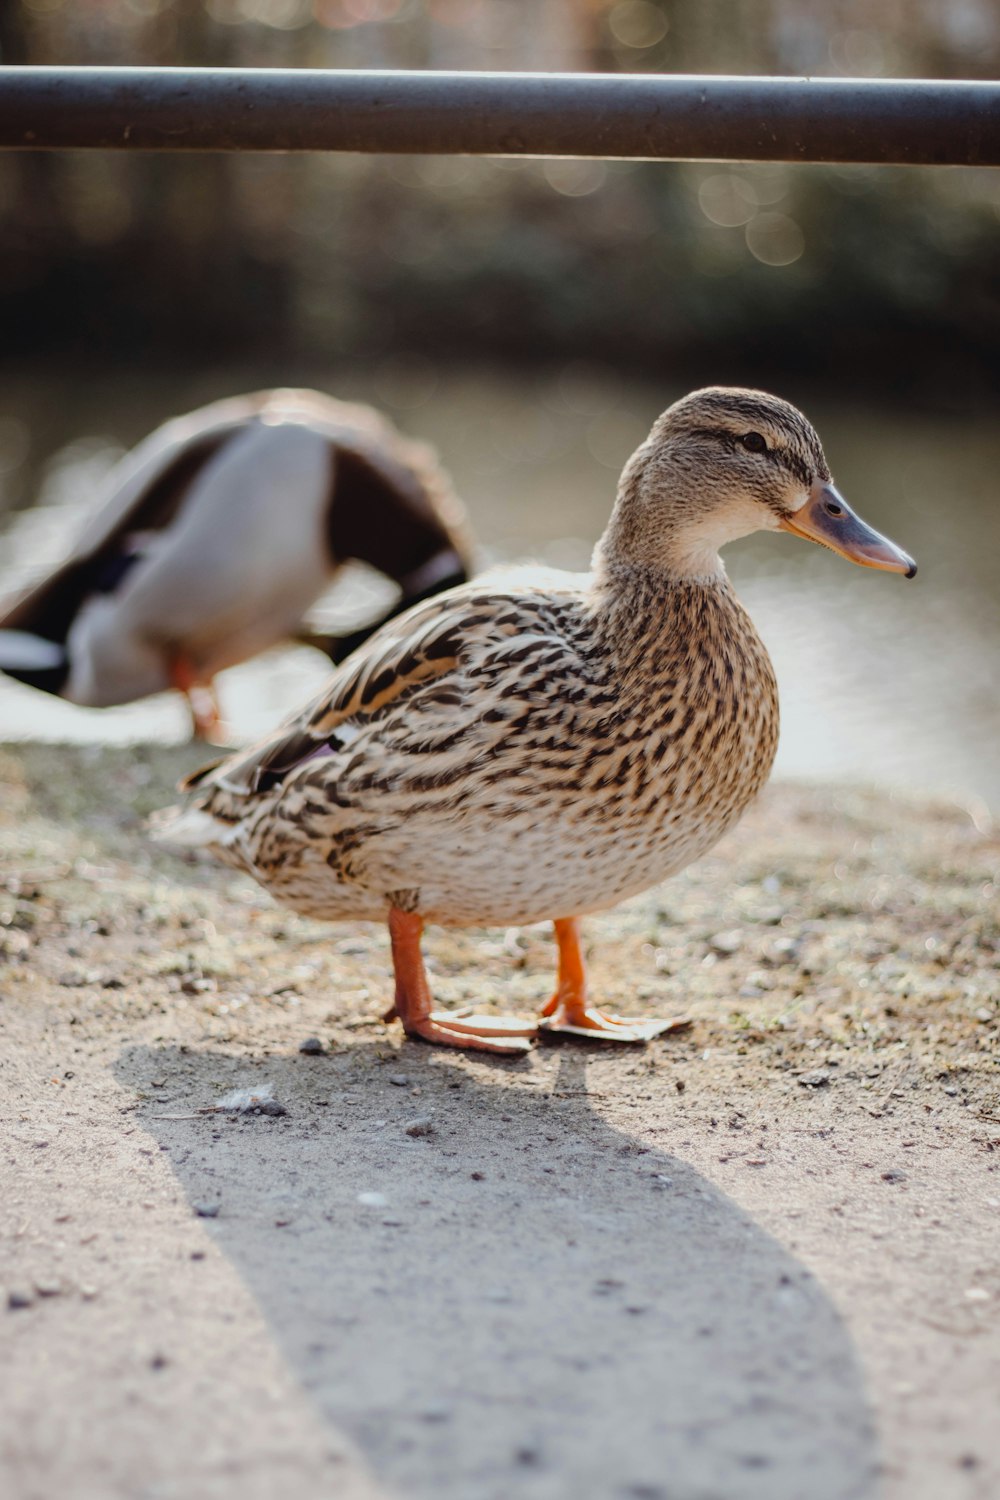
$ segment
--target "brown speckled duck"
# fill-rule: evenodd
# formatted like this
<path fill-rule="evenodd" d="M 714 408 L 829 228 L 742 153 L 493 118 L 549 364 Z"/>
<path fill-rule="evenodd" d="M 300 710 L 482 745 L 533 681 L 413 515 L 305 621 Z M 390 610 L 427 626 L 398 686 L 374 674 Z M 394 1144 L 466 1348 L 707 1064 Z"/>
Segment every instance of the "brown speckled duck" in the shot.
<path fill-rule="evenodd" d="M 162 836 L 208 847 L 300 912 L 321 919 L 388 919 L 396 983 L 394 1010 L 408 1033 L 438 1043 L 497 1052 L 525 1050 L 538 1023 L 435 1011 L 420 953 L 422 925 L 518 924 L 553 920 L 559 948 L 558 987 L 542 1014 L 545 1028 L 617 1041 L 645 1041 L 666 1023 L 608 1016 L 588 1000 L 578 933 L 578 917 L 642 891 L 700 857 L 732 825 L 768 778 L 778 739 L 777 685 L 766 651 L 730 586 L 718 552 L 725 543 L 757 530 L 783 530 L 811 539 L 860 564 L 914 576 L 914 561 L 855 516 L 834 488 L 817 433 L 793 405 L 758 391 L 712 388 L 690 394 L 665 411 L 624 469 L 613 512 L 588 576 L 464 586 L 417 607 L 381 629 L 336 672 L 324 694 L 279 732 L 252 750 L 203 769 L 184 784 L 197 794 Z"/>
<path fill-rule="evenodd" d="M 212 685 L 215 674 L 299 632 L 304 614 L 345 560 L 363 560 L 400 586 L 400 604 L 388 614 L 468 578 L 468 546 L 459 503 L 429 447 L 406 438 L 375 408 L 340 401 L 315 391 L 286 389 L 230 398 L 164 423 L 127 456 L 111 477 L 107 498 L 65 563 L 0 612 L 0 672 L 79 704 L 100 707 L 127 702 L 174 686 L 188 697 L 196 733 L 210 739 L 220 728 Z M 309 637 L 336 662 L 345 658 L 374 628 L 346 637 Z"/>

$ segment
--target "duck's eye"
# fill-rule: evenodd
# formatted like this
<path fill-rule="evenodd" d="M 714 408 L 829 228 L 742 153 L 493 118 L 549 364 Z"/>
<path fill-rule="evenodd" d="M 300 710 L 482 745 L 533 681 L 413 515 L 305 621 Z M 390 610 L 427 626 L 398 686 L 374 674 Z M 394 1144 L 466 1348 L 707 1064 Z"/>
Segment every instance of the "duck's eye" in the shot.
<path fill-rule="evenodd" d="M 744 448 L 749 451 L 755 453 L 766 453 L 768 450 L 767 443 L 763 435 L 756 431 L 752 431 L 741 436 L 738 440 Z"/>
<path fill-rule="evenodd" d="M 824 500 L 824 509 L 830 517 L 838 518 L 844 515 L 844 509 L 842 505 L 831 499 Z"/>

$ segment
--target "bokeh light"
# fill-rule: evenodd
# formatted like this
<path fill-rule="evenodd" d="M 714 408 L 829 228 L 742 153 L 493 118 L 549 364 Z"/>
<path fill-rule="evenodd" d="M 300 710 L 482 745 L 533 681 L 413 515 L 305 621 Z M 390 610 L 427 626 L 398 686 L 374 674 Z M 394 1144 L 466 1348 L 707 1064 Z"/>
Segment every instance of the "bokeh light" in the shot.
<path fill-rule="evenodd" d="M 726 227 L 736 227 L 748 223 L 757 211 L 758 199 L 753 185 L 744 178 L 733 173 L 715 173 L 703 181 L 698 192 L 698 199 L 702 212 L 712 223 Z"/>
<path fill-rule="evenodd" d="M 790 265 L 801 258 L 805 249 L 805 237 L 799 224 L 788 215 L 776 212 L 764 212 L 756 215 L 747 225 L 745 233 L 747 245 L 752 255 L 763 264 L 774 267 L 782 267 Z"/>
<path fill-rule="evenodd" d="M 668 31 L 669 23 L 663 11 L 648 0 L 620 0 L 611 11 L 608 20 L 608 26 L 615 40 L 626 47 L 640 49 L 648 48 L 661 41 Z"/>
<path fill-rule="evenodd" d="M 607 176 L 607 165 L 602 161 L 593 160 L 557 159 L 545 163 L 543 167 L 544 175 L 550 186 L 558 193 L 567 197 L 584 197 L 596 192 L 605 184 Z"/>

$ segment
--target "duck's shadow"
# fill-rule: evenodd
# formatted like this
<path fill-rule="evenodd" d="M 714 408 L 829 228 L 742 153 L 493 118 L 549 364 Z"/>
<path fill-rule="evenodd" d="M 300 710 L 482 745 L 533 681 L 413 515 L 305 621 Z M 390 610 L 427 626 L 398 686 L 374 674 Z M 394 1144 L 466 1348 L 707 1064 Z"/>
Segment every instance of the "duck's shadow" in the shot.
<path fill-rule="evenodd" d="M 822 1288 L 786 1250 L 684 1162 L 637 1145 L 595 1113 L 586 1093 L 587 1059 L 576 1049 L 565 1051 L 555 1090 L 486 1064 L 473 1068 L 415 1044 L 388 1067 L 364 1044 L 334 1058 L 272 1058 L 263 1072 L 217 1053 L 135 1047 L 121 1056 L 118 1076 L 133 1087 L 165 1078 L 174 1102 L 146 1115 L 145 1126 L 167 1150 L 191 1203 L 219 1202 L 211 1233 L 254 1293 L 290 1366 L 330 1422 L 355 1438 L 377 1473 L 402 1496 L 465 1500 L 630 1496 L 679 1500 L 855 1500 L 873 1493 L 876 1451 L 862 1374 L 845 1326 Z M 290 1107 L 285 1118 L 168 1120 L 156 1117 L 265 1077 Z M 404 1067 L 409 1081 L 402 1086 L 389 1075 Z"/>

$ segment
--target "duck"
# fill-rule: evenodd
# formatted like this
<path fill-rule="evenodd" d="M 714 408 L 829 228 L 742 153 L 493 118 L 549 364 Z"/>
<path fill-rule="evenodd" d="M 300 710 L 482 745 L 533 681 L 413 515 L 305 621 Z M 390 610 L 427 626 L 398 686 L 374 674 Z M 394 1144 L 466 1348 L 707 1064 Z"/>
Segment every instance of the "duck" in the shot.
<path fill-rule="evenodd" d="M 387 618 L 444 588 L 465 582 L 471 574 L 471 543 L 465 516 L 450 481 L 430 447 L 407 438 L 377 409 L 305 389 L 272 389 L 222 400 L 166 422 L 137 446 L 112 473 L 106 498 L 64 563 L 0 610 L 0 672 L 77 704 L 99 707 L 125 703 L 174 687 L 188 698 L 195 736 L 215 740 L 223 734 L 213 682 L 218 673 L 288 638 L 305 639 L 338 663 Z M 371 625 L 341 637 L 308 632 L 301 623 L 309 608 L 348 559 L 367 563 L 398 585 L 399 600 Z"/>
<path fill-rule="evenodd" d="M 419 605 L 386 624 L 340 666 L 319 698 L 252 749 L 214 762 L 180 783 L 189 800 L 166 812 L 157 836 L 202 849 L 253 876 L 279 901 L 312 918 L 387 922 L 396 988 L 391 1010 L 408 1035 L 442 1045 L 510 1055 L 528 1050 L 541 1031 L 615 1042 L 648 1042 L 672 1023 L 609 1012 L 589 996 L 579 920 L 661 882 L 703 854 L 732 826 L 768 780 L 780 727 L 777 688 L 768 654 L 728 579 L 719 548 L 754 531 L 779 531 L 820 544 L 859 565 L 914 577 L 914 559 L 859 518 L 834 486 L 817 432 L 795 406 L 766 392 L 709 386 L 671 404 L 624 467 L 611 515 L 587 573 L 473 581 Z M 555 990 L 537 1018 L 474 1015 L 435 1008 L 420 948 L 424 926 L 513 926 L 552 921 L 558 954 Z"/>

